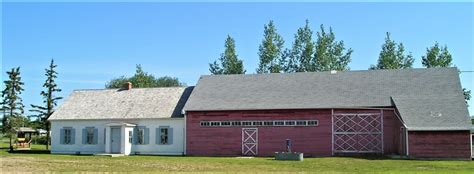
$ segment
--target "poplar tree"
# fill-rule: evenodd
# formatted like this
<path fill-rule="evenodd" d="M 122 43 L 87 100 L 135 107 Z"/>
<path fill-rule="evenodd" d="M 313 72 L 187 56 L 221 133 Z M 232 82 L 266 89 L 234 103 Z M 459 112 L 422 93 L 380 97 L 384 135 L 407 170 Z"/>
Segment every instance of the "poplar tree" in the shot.
<path fill-rule="evenodd" d="M 313 56 L 315 52 L 315 44 L 312 39 L 312 35 L 313 33 L 309 25 L 309 20 L 306 20 L 305 26 L 299 29 L 295 35 L 295 39 L 292 45 L 292 49 L 286 50 L 285 49 L 284 60 L 288 61 L 284 68 L 285 72 L 308 72 L 315 71 L 316 69 L 313 62 L 312 63 Z"/>
<path fill-rule="evenodd" d="M 55 81 L 57 77 L 58 73 L 55 69 L 57 66 L 52 59 L 48 68 L 45 69 L 45 73 L 46 79 L 43 85 L 45 89 L 43 92 L 42 90 L 40 94 L 43 98 L 43 106 L 37 105 L 31 105 L 32 109 L 30 111 L 38 113 L 34 117 L 37 117 L 40 123 L 41 127 L 47 131 L 46 138 L 47 139 L 46 148 L 48 150 L 50 139 L 50 124 L 48 120 L 53 113 L 57 104 L 57 102 L 63 98 L 56 95 L 56 93 L 61 92 L 61 91 Z"/>
<path fill-rule="evenodd" d="M 410 53 L 406 55 L 405 55 L 404 51 L 405 51 L 404 45 L 401 43 L 398 44 L 390 38 L 390 33 L 387 32 L 386 34 L 385 43 L 382 45 L 382 49 L 379 55 L 379 57 L 377 65 L 371 65 L 370 69 L 374 70 L 375 69 L 401 69 L 412 68 L 413 63 L 414 61 L 413 57 Z"/>
<path fill-rule="evenodd" d="M 20 67 L 12 68 L 11 71 L 7 71 L 8 77 L 9 79 L 4 81 L 5 88 L 2 92 L 2 97 L 3 99 L 1 103 L 2 106 L 1 109 L 3 111 L 2 126 L 2 133 L 9 137 L 9 141 L 10 151 L 14 150 L 13 149 L 12 142 L 12 138 L 15 133 L 15 130 L 19 128 L 26 119 L 23 115 L 24 111 L 24 106 L 22 102 L 20 95 L 24 89 L 23 88 L 24 83 L 21 80 L 20 71 Z"/>
<path fill-rule="evenodd" d="M 335 35 L 331 27 L 329 29 L 329 33 L 326 33 L 324 26 L 321 23 L 320 29 L 317 33 L 317 38 L 314 57 L 314 61 L 316 69 L 316 71 L 328 71 L 333 70 L 342 71 L 349 70 L 348 64 L 350 63 L 353 50 L 349 48 L 345 53 L 344 51 L 346 50 L 344 46 L 344 41 L 335 41 Z"/>
<path fill-rule="evenodd" d="M 426 55 L 422 56 L 422 65 L 427 68 L 442 67 L 451 67 L 452 65 L 452 55 L 450 54 L 446 45 L 442 47 L 439 46 L 439 43 L 436 42 L 434 45 L 427 49 Z M 463 88 L 463 94 L 465 99 L 466 105 L 469 100 L 470 100 L 471 96 L 471 91 L 465 88 Z"/>
<path fill-rule="evenodd" d="M 239 59 L 235 49 L 235 40 L 229 35 L 228 35 L 225 41 L 225 47 L 224 54 L 223 52 L 218 60 L 219 61 L 215 61 L 211 64 L 209 64 L 210 68 L 209 69 L 211 73 L 215 75 L 222 74 L 245 74 L 246 70 L 245 72 L 243 65 L 243 61 Z"/>
<path fill-rule="evenodd" d="M 446 45 L 442 47 L 441 48 L 437 42 L 431 47 L 426 49 L 426 55 L 422 56 L 422 64 L 423 66 L 428 68 L 437 67 L 450 67 L 452 64 L 452 56 L 449 52 Z"/>
<path fill-rule="evenodd" d="M 257 73 L 278 73 L 282 71 L 282 54 L 284 42 L 283 38 L 277 32 L 277 30 L 272 20 L 268 24 L 264 25 L 264 38 L 261 43 L 259 47 L 259 64 L 256 70 Z"/>

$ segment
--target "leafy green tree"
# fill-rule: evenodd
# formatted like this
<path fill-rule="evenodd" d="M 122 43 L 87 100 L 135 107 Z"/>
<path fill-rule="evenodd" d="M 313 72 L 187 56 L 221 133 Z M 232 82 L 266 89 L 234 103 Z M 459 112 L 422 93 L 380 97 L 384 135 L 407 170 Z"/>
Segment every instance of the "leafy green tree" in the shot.
<path fill-rule="evenodd" d="M 404 52 L 405 51 L 404 47 L 402 43 L 397 44 L 396 42 L 390 39 L 390 33 L 387 32 L 386 35 L 385 42 L 382 46 L 382 49 L 379 55 L 379 57 L 377 65 L 370 65 L 372 66 L 368 69 L 400 69 L 412 68 L 412 67 L 414 60 L 414 59 L 410 52 L 407 56 Z"/>
<path fill-rule="evenodd" d="M 134 88 L 141 88 L 162 87 L 169 87 L 182 86 L 186 86 L 186 84 L 179 81 L 179 79 L 177 78 L 166 76 L 158 78 L 148 73 L 143 71 L 141 65 L 137 65 L 135 74 L 131 77 L 127 77 L 123 76 L 116 78 L 113 79 L 106 83 L 105 87 L 110 89 L 111 88 L 123 88 L 124 86 L 127 82 L 131 82 L 132 83 Z"/>
<path fill-rule="evenodd" d="M 313 33 L 309 25 L 309 20 L 306 20 L 305 26 L 298 29 L 295 35 L 295 39 L 290 50 L 285 50 L 283 59 L 287 61 L 287 62 L 284 68 L 285 72 L 311 72 L 316 70 L 315 66 L 312 59 L 315 52 L 315 44 L 312 39 L 312 35 Z"/>
<path fill-rule="evenodd" d="M 46 80 L 42 86 L 47 89 L 43 91 L 39 94 L 43 97 L 43 105 L 31 105 L 32 109 L 30 111 L 38 113 L 34 117 L 37 117 L 42 128 L 47 131 L 46 138 L 48 142 L 46 145 L 47 150 L 49 146 L 49 140 L 50 124 L 48 118 L 52 115 L 54 111 L 58 101 L 64 97 L 59 97 L 54 94 L 62 91 L 59 89 L 55 81 L 56 77 L 57 79 L 58 72 L 54 69 L 58 66 L 54 64 L 54 60 L 52 59 L 49 66 L 45 71 Z"/>
<path fill-rule="evenodd" d="M 1 103 L 2 107 L 1 109 L 3 112 L 2 125 L 2 133 L 9 137 L 10 146 L 10 150 L 13 150 L 12 142 L 12 138 L 15 133 L 15 130 L 24 124 L 26 117 L 23 116 L 24 110 L 24 106 L 22 102 L 20 95 L 24 90 L 22 86 L 24 84 L 21 80 L 20 71 L 20 67 L 12 68 L 11 71 L 7 71 L 8 77 L 9 79 L 4 81 L 5 88 L 2 92 L 2 97 L 3 99 Z"/>
<path fill-rule="evenodd" d="M 239 59 L 235 49 L 235 40 L 229 35 L 228 35 L 225 41 L 225 47 L 224 54 L 223 52 L 218 60 L 219 61 L 214 61 L 213 63 L 209 64 L 210 68 L 209 69 L 211 73 L 212 74 L 216 75 L 221 74 L 245 74 L 245 70 L 243 66 L 243 61 Z"/>
<path fill-rule="evenodd" d="M 427 47 L 427 51 L 426 55 L 422 56 L 422 65 L 427 68 L 444 67 L 451 67 L 452 65 L 452 55 L 450 54 L 446 45 L 442 47 L 436 42 L 432 47 L 428 48 Z M 466 103 L 470 100 L 471 96 L 471 91 L 465 88 L 463 88 L 463 92 Z"/>
<path fill-rule="evenodd" d="M 343 41 L 335 41 L 335 35 L 333 32 L 331 26 L 329 29 L 329 33 L 326 33 L 324 26 L 323 27 L 322 23 L 320 27 L 321 31 L 317 32 L 317 36 L 316 47 L 314 57 L 314 62 L 316 67 L 316 71 L 326 71 L 335 70 L 340 71 L 349 70 L 348 64 L 350 63 L 351 59 L 351 55 L 353 51 L 352 49 L 348 49 L 344 54 L 345 49 Z"/>
<path fill-rule="evenodd" d="M 438 43 L 436 42 L 434 46 L 427 48 L 427 52 L 426 55 L 422 56 L 422 65 L 428 68 L 437 67 L 450 67 L 452 64 L 452 57 L 448 50 L 446 44 L 444 47 L 440 47 Z"/>
<path fill-rule="evenodd" d="M 259 63 L 258 67 L 256 71 L 258 73 L 278 73 L 282 71 L 282 62 L 281 58 L 283 49 L 284 41 L 282 37 L 277 32 L 277 30 L 272 20 L 268 24 L 264 26 L 264 38 L 261 43 L 259 47 Z"/>

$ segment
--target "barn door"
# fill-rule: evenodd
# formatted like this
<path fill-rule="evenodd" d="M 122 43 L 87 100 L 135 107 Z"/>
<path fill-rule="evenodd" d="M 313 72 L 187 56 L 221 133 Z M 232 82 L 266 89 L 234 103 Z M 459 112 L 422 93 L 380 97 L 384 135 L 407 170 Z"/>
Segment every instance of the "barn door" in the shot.
<path fill-rule="evenodd" d="M 247 156 L 256 156 L 258 153 L 258 129 L 256 128 L 242 128 L 242 155 Z"/>
<path fill-rule="evenodd" d="M 371 113 L 367 114 L 333 114 L 333 153 L 383 153 L 383 121 L 382 114 L 378 113 Z"/>

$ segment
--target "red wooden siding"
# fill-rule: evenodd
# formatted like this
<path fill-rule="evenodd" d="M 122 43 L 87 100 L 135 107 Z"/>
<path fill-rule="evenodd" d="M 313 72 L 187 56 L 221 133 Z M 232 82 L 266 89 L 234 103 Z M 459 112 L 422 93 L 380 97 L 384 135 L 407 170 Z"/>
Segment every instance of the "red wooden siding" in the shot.
<path fill-rule="evenodd" d="M 448 158 L 467 159 L 471 159 L 470 144 L 470 131 L 409 131 L 408 135 L 409 149 L 409 156 L 417 158 Z"/>
<path fill-rule="evenodd" d="M 251 126 L 227 127 L 200 127 L 200 121 L 259 120 L 319 120 L 319 126 L 293 127 L 272 127 L 258 126 L 258 156 L 273 156 L 276 151 L 285 151 L 285 141 L 287 138 L 292 139 L 293 145 L 293 151 L 302 152 L 307 156 L 332 156 L 332 124 L 331 109 L 314 110 L 276 110 L 254 111 L 225 111 L 193 112 L 187 112 L 186 117 L 186 155 L 193 155 L 216 156 L 237 156 L 241 155 L 242 128 Z M 401 124 L 398 119 L 394 114 L 392 110 L 384 110 L 384 152 L 387 154 L 397 153 L 399 149 L 399 132 Z M 335 113 L 368 113 L 373 112 L 380 113 L 380 110 L 334 110 Z"/>

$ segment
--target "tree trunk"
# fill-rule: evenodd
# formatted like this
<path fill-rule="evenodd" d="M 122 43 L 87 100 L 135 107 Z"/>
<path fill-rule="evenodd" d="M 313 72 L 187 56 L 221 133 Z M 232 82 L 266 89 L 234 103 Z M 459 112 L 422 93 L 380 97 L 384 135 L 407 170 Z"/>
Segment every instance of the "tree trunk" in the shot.
<path fill-rule="evenodd" d="M 9 149 L 11 153 L 13 150 L 12 142 L 12 138 L 10 135 L 9 140 Z"/>
<path fill-rule="evenodd" d="M 47 141 L 46 146 L 46 150 L 49 150 L 49 146 L 48 148 L 50 141 L 50 127 L 48 122 L 46 123 L 47 125 L 46 126 L 47 136 L 46 134 Z"/>

